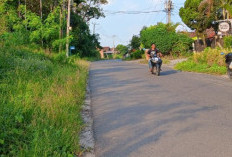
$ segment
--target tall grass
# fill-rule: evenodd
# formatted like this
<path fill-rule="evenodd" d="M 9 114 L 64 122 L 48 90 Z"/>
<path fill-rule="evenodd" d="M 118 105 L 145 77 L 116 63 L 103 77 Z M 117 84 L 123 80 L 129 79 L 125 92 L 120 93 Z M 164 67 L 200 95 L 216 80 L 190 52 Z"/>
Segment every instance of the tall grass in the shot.
<path fill-rule="evenodd" d="M 225 55 L 220 54 L 222 53 L 222 52 L 226 54 L 230 52 L 230 49 L 224 49 L 218 48 L 214 49 L 208 48 L 203 51 L 204 52 L 198 53 L 193 53 L 195 54 L 191 57 L 190 57 L 188 61 L 183 62 L 176 65 L 175 69 L 180 70 L 186 71 L 190 71 L 204 73 L 217 74 L 221 75 L 226 74 L 227 69 L 226 68 L 225 59 Z"/>
<path fill-rule="evenodd" d="M 0 156 L 69 156 L 78 155 L 81 151 L 79 144 L 79 133 L 82 128 L 82 122 L 80 114 L 81 107 L 85 96 L 85 90 L 88 67 L 88 63 L 81 60 L 62 60 L 62 55 L 50 57 L 40 54 L 36 54 L 27 49 L 17 49 L 8 45 L 0 50 Z"/>

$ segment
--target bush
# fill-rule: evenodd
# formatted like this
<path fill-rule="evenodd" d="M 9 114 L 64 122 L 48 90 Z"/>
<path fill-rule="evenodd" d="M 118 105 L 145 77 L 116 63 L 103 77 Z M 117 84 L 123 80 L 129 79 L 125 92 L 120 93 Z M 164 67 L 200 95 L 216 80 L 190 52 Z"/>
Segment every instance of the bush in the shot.
<path fill-rule="evenodd" d="M 192 45 L 191 45 L 193 41 L 187 36 L 183 34 L 177 34 L 177 39 L 178 39 L 174 45 L 173 44 L 171 54 L 174 55 L 180 55 L 184 53 L 189 52 L 189 49 L 190 51 Z"/>
<path fill-rule="evenodd" d="M 224 47 L 227 48 L 232 48 L 232 36 L 226 36 L 228 37 L 224 37 Z"/>
<path fill-rule="evenodd" d="M 177 64 L 175 68 L 178 70 L 189 71 L 200 72 L 205 73 L 222 74 L 226 74 L 225 57 L 225 55 L 221 55 L 221 52 L 228 53 L 229 53 L 229 51 L 224 49 L 217 48 L 215 49 L 207 48 L 201 53 L 194 53 L 192 57 L 190 57 L 188 61 Z"/>
<path fill-rule="evenodd" d="M 134 52 L 132 52 L 131 57 L 133 59 L 141 59 L 144 54 L 144 51 L 142 50 L 137 50 Z"/>
<path fill-rule="evenodd" d="M 203 52 L 199 53 L 194 53 L 193 57 L 193 61 L 196 63 L 204 63 L 210 65 L 208 66 L 213 66 L 211 65 L 216 64 L 220 66 L 225 66 L 225 56 L 220 54 L 222 53 L 220 52 L 224 52 L 227 53 L 227 50 L 225 50 L 218 48 L 216 49 L 206 48 Z"/>
<path fill-rule="evenodd" d="M 177 55 L 183 52 L 189 51 L 189 50 L 191 47 L 193 40 L 187 36 L 183 34 L 176 33 L 175 28 L 176 30 L 177 25 L 164 24 L 160 23 L 160 24 L 146 28 L 143 29 L 140 34 L 141 35 L 141 39 L 142 45 L 143 45 L 147 48 L 150 48 L 151 44 L 154 43 L 156 44 L 158 49 L 160 49 L 161 52 L 166 55 L 172 53 L 172 55 Z"/>

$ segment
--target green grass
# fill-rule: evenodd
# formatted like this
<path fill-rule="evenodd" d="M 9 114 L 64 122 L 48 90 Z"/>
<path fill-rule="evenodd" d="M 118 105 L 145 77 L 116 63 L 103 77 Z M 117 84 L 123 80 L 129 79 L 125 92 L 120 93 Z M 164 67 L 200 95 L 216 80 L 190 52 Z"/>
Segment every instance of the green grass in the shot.
<path fill-rule="evenodd" d="M 218 48 L 218 47 L 214 49 L 208 48 L 206 48 L 203 52 L 199 53 L 194 53 L 187 61 L 180 63 L 176 65 L 175 69 L 185 71 L 193 72 L 206 73 L 211 74 L 222 75 L 226 74 L 227 69 L 226 68 L 225 59 L 225 55 L 221 55 L 222 51 L 223 52 L 226 54 L 232 51 L 230 50 L 232 49 L 226 49 Z"/>
<path fill-rule="evenodd" d="M 39 156 L 70 156 L 77 155 L 82 151 L 79 145 L 79 134 L 83 126 L 80 111 L 85 97 L 86 81 L 88 73 L 88 62 L 81 60 L 63 60 L 61 55 L 50 57 L 40 54 L 36 54 L 27 49 L 10 47 L 0 48 L 0 156 Z"/>
<path fill-rule="evenodd" d="M 196 72 L 203 73 L 214 74 L 221 75 L 226 74 L 227 69 L 226 68 L 225 66 L 220 66 L 216 64 L 211 65 L 211 66 L 207 64 L 203 63 L 196 63 L 192 60 L 190 58 L 190 60 L 179 63 L 175 66 L 175 69 L 178 70 L 186 71 L 191 72 Z"/>

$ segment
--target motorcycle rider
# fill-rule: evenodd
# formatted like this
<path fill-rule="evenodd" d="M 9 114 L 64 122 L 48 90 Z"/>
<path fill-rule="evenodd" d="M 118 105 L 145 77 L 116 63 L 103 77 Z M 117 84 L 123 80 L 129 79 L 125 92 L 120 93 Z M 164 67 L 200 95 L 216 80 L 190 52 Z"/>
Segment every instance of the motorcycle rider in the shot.
<path fill-rule="evenodd" d="M 152 43 L 151 45 L 151 49 L 147 50 L 146 53 L 146 57 L 148 61 L 149 68 L 150 72 L 154 72 L 152 71 L 152 67 L 151 54 L 153 53 L 158 57 L 162 57 L 162 53 L 157 49 L 155 43 Z M 160 69 L 162 72 L 161 68 L 162 64 L 162 61 L 161 58 L 158 64 L 160 64 Z"/>

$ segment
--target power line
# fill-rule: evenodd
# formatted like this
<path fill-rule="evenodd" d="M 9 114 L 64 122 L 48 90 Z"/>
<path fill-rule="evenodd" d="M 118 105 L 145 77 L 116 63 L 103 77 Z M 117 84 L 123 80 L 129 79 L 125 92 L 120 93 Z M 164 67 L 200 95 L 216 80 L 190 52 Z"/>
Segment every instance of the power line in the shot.
<path fill-rule="evenodd" d="M 155 3 L 154 1 L 153 7 L 154 9 L 158 9 L 156 8 L 161 5 L 162 4 L 163 4 L 162 0 L 159 1 Z M 156 14 L 155 15 L 153 19 L 153 16 L 150 16 L 149 20 L 148 18 L 149 21 L 155 19 L 158 19 L 161 12 L 159 12 Z"/>
<path fill-rule="evenodd" d="M 162 12 L 164 10 L 160 10 L 146 11 L 109 11 L 105 10 L 106 13 L 111 15 L 120 14 L 146 14 L 158 12 Z"/>

